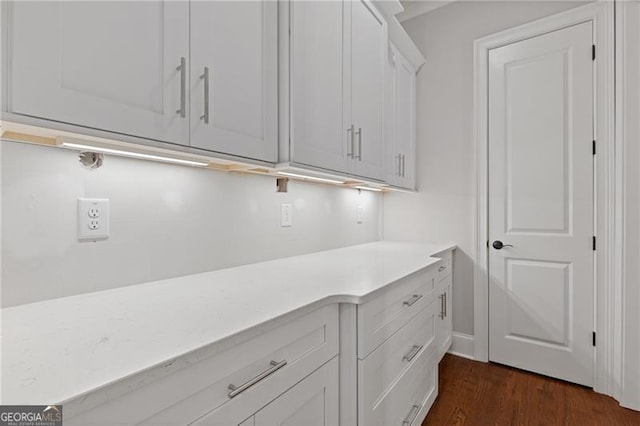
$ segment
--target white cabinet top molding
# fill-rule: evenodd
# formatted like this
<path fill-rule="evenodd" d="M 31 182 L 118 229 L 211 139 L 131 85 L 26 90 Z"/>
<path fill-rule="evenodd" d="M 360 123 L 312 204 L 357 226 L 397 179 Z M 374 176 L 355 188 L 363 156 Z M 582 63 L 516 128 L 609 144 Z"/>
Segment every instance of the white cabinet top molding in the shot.
<path fill-rule="evenodd" d="M 388 35 L 389 39 L 407 59 L 417 72 L 426 61 L 426 59 L 403 28 L 396 15 L 402 12 L 405 8 L 396 0 L 374 0 L 373 2 L 384 17 L 388 25 Z"/>
<path fill-rule="evenodd" d="M 322 306 L 333 303 L 362 303 L 372 299 L 387 286 L 438 261 L 434 256 L 454 249 L 455 245 L 388 242 L 372 243 L 109 290 L 62 298 L 2 309 L 2 404 L 33 404 L 64 403 L 69 405 L 99 402 L 115 397 L 189 364 L 218 352 Z"/>

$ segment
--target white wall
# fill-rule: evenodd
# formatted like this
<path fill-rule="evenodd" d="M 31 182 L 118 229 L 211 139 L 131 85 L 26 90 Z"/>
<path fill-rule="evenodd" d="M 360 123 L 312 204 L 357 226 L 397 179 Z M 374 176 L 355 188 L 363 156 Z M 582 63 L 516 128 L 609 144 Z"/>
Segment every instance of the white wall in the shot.
<path fill-rule="evenodd" d="M 427 14 L 403 22 L 403 26 L 428 60 L 418 74 L 417 123 L 418 195 L 396 193 L 384 196 L 384 238 L 391 239 L 442 241 L 453 241 L 459 245 L 454 261 L 453 329 L 457 332 L 473 334 L 473 266 L 471 262 L 473 226 L 473 68 L 473 40 L 583 4 L 576 2 L 480 2 L 456 2 Z"/>
<path fill-rule="evenodd" d="M 289 181 L 289 193 L 275 193 L 275 179 L 263 176 L 243 175 L 108 156 L 102 168 L 95 170 L 83 169 L 75 152 L 49 147 L 2 142 L 1 170 L 2 212 L 2 306 L 8 306 L 138 283 L 378 240 L 381 233 L 382 196 L 371 192 L 296 181 Z M 105 242 L 78 242 L 77 237 L 77 197 L 110 198 L 111 237 Z M 280 206 L 284 201 L 294 205 L 293 228 L 280 228 Z M 356 208 L 359 204 L 365 207 L 365 224 L 355 224 Z"/>

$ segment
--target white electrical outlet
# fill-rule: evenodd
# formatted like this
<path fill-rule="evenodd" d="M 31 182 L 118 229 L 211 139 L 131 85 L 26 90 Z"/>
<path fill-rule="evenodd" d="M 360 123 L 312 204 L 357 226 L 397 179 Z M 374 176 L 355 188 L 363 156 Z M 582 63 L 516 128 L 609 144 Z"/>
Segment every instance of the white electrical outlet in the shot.
<path fill-rule="evenodd" d="M 356 223 L 358 224 L 362 224 L 364 221 L 364 207 L 362 206 L 358 206 L 356 209 Z"/>
<path fill-rule="evenodd" d="M 109 221 L 109 199 L 98 199 L 78 198 L 78 239 L 84 241 L 94 241 L 108 238 L 110 226 Z"/>
<path fill-rule="evenodd" d="M 281 227 L 292 227 L 292 204 L 282 204 L 281 207 Z"/>

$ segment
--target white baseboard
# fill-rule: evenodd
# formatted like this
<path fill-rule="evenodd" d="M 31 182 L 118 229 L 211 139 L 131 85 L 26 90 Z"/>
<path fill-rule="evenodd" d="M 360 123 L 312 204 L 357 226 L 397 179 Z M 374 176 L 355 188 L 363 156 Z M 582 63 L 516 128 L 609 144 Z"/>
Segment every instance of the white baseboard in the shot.
<path fill-rule="evenodd" d="M 461 333 L 454 332 L 452 338 L 452 344 L 450 349 L 448 353 L 458 356 L 470 359 L 475 360 L 474 353 L 474 336 Z"/>

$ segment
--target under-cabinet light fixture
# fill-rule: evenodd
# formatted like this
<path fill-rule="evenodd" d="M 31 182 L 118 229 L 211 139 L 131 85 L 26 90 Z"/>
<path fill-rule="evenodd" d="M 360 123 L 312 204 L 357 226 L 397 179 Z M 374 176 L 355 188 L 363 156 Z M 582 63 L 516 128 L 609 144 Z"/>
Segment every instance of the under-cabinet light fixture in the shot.
<path fill-rule="evenodd" d="M 382 192 L 382 189 L 373 187 L 361 186 L 356 186 L 353 188 L 360 190 L 364 190 L 376 192 Z"/>
<path fill-rule="evenodd" d="M 172 157 L 149 154 L 103 147 L 67 142 L 63 141 L 60 145 L 63 147 L 85 151 L 108 154 L 147 160 L 185 165 L 201 167 L 205 167 L 209 165 L 209 162 L 183 159 Z"/>
<path fill-rule="evenodd" d="M 342 184 L 345 182 L 343 181 L 337 180 L 317 177 L 294 173 L 280 171 L 278 174 L 281 175 L 289 177 L 303 179 L 320 182 L 326 183 L 337 184 Z"/>

